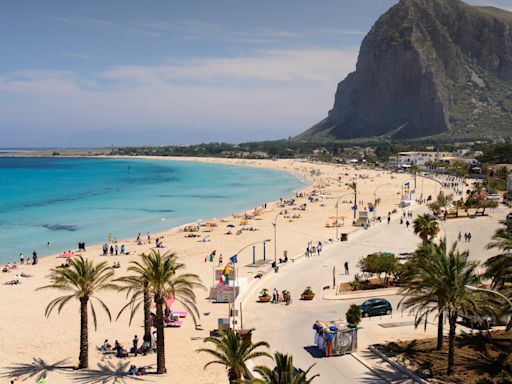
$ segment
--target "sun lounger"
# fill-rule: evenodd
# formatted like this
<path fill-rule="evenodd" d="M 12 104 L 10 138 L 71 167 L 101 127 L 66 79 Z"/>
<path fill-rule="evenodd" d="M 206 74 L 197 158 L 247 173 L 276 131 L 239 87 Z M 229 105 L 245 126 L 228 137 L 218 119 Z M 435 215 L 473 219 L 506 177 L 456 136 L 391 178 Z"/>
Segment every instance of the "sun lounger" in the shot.
<path fill-rule="evenodd" d="M 172 311 L 173 316 L 181 318 L 185 318 L 188 314 L 188 312 L 186 311 Z"/>
<path fill-rule="evenodd" d="M 175 321 L 166 322 L 164 323 L 165 327 L 181 327 L 182 323 L 182 321 L 180 320 L 173 320 Z"/>

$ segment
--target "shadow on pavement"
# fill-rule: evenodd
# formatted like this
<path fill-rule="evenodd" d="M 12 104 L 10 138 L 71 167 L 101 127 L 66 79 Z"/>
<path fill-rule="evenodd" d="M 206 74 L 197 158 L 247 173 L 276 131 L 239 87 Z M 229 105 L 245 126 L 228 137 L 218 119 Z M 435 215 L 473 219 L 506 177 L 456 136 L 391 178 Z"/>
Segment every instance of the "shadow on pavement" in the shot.
<path fill-rule="evenodd" d="M 148 376 L 129 376 L 127 372 L 128 372 L 131 362 L 118 361 L 116 365 L 109 360 L 108 362 L 98 363 L 98 369 L 90 369 L 71 372 L 69 376 L 72 380 L 78 383 L 89 384 L 122 384 L 133 381 L 145 381 Z"/>
<path fill-rule="evenodd" d="M 23 377 L 24 381 L 29 379 L 34 378 L 36 382 L 48 376 L 48 373 L 53 371 L 60 370 L 72 370 L 72 367 L 68 365 L 69 363 L 69 359 L 64 359 L 51 364 L 40 358 L 33 358 L 32 363 L 25 363 L 15 364 L 12 366 L 6 368 L 6 373 L 0 376 L 4 378 L 17 377 Z"/>
<path fill-rule="evenodd" d="M 304 350 L 310 354 L 313 358 L 321 358 L 325 357 L 324 353 L 321 351 L 315 346 L 308 346 L 304 347 Z"/>
<path fill-rule="evenodd" d="M 387 363 L 372 352 L 368 350 L 366 350 L 359 353 L 362 358 L 372 364 L 371 369 L 361 381 L 363 383 L 373 383 L 377 382 L 382 383 L 386 382 L 396 384 L 407 384 L 415 382 L 408 376 Z"/>

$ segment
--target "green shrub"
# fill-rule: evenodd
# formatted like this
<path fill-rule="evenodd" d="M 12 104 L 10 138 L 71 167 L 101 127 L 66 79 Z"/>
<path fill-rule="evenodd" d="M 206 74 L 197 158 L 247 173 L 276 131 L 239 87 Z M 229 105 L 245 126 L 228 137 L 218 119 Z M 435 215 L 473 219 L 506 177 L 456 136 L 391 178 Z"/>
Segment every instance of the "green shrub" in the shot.
<path fill-rule="evenodd" d="M 353 324 L 356 326 L 361 322 L 362 316 L 361 309 L 360 305 L 352 304 L 349 308 L 346 313 L 346 319 L 349 324 Z"/>

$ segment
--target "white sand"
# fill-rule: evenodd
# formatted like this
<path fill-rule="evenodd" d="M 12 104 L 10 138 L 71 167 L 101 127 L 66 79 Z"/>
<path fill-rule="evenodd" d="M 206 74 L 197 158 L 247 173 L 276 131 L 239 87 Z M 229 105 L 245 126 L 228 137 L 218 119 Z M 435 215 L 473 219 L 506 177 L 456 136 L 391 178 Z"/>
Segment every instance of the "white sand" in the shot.
<path fill-rule="evenodd" d="M 133 326 L 128 326 L 128 316 L 124 315 L 117 321 L 109 322 L 106 315 L 97 308 L 99 324 L 97 331 L 90 323 L 90 364 L 90 381 L 80 381 L 82 373 L 62 368 L 77 364 L 79 349 L 79 307 L 77 301 L 67 305 L 60 314 L 53 313 L 47 320 L 44 315 L 45 306 L 60 293 L 52 290 L 35 291 L 36 288 L 46 284 L 49 269 L 62 263 L 63 259 L 51 256 L 42 258 L 37 266 L 21 266 L 16 272 L 0 273 L 0 382 L 8 382 L 5 376 L 17 370 L 27 373 L 20 378 L 31 384 L 39 374 L 46 372 L 51 383 L 93 382 L 92 378 L 97 375 L 98 382 L 113 383 L 113 371 L 125 372 L 132 363 L 138 366 L 156 364 L 155 354 L 120 360 L 110 356 L 104 358 L 96 349 L 107 337 L 112 344 L 116 338 L 128 348 L 135 333 L 142 339 L 142 315 L 136 317 Z M 413 185 L 411 175 L 391 174 L 379 170 L 357 169 L 345 166 L 320 165 L 289 160 L 258 160 L 195 159 L 203 161 L 271 168 L 292 171 L 310 179 L 313 184 L 304 191 L 319 190 L 325 197 L 318 202 L 310 204 L 305 198 L 297 199 L 297 206 L 305 202 L 309 205 L 305 212 L 288 209 L 291 215 L 298 212 L 302 217 L 295 219 L 278 218 L 277 255 L 281 258 L 285 249 L 290 257 L 303 253 L 308 241 L 322 242 L 335 237 L 335 228 L 326 228 L 329 217 L 335 215 L 336 198 L 351 191 L 344 184 L 352 180 L 358 183 L 358 199 L 365 203 L 373 201 L 375 188 L 380 185 L 377 196 L 382 200 L 377 213 L 385 219 L 388 212 L 397 207 L 400 196 L 400 186 L 409 179 Z M 227 314 L 227 305 L 209 303 L 207 291 L 198 293 L 200 313 L 211 313 L 200 320 L 204 331 L 195 330 L 192 320 L 188 317 L 180 329 L 166 329 L 167 376 L 144 376 L 145 381 L 161 383 L 218 383 L 227 381 L 225 370 L 219 366 L 213 366 L 204 371 L 203 366 L 210 358 L 205 354 L 198 354 L 194 351 L 203 344 L 201 340 L 217 327 L 217 318 Z M 268 238 L 273 240 L 273 220 L 280 209 L 276 203 L 270 203 L 260 220 L 250 220 L 249 225 L 255 227 L 257 231 L 244 231 L 240 236 L 224 234 L 228 223 L 236 224 L 235 233 L 241 220 L 229 217 L 211 232 L 200 235 L 210 235 L 211 243 L 198 242 L 198 238 L 186 238 L 178 228 L 162 233 L 167 250 L 175 251 L 190 271 L 199 274 L 207 286 L 212 285 L 212 264 L 203 262 L 205 257 L 213 248 L 224 255 L 224 261 L 245 245 Z M 116 270 L 116 276 L 123 275 L 129 262 L 137 254 L 149 249 L 149 245 L 137 246 L 134 238 L 117 242 L 125 245 L 131 256 L 101 257 L 101 245 L 88 248 L 84 255 L 97 261 L 120 262 L 123 268 Z M 124 295 L 114 292 L 103 292 L 98 295 L 107 303 L 115 317 L 126 301 Z M 254 269 L 243 267 L 253 261 L 250 248 L 239 256 L 240 276 L 253 277 Z M 349 203 L 340 203 L 339 214 L 349 217 L 340 233 L 353 231 L 351 224 L 352 212 Z M 31 273 L 33 278 L 20 278 L 22 285 L 4 286 L 5 281 L 15 278 L 15 273 Z M 439 189 L 433 181 L 424 180 L 424 197 Z M 274 245 L 272 241 L 267 247 L 267 258 L 273 258 Z M 416 198 L 420 195 L 422 184 L 419 177 Z M 309 173 L 318 169 L 321 175 L 313 176 Z M 261 244 L 259 245 L 257 258 L 262 258 Z M 195 160 L 189 159 L 162 158 L 166 160 Z M 351 195 L 340 200 L 352 200 Z M 115 237 L 115 227 L 111 232 Z"/>

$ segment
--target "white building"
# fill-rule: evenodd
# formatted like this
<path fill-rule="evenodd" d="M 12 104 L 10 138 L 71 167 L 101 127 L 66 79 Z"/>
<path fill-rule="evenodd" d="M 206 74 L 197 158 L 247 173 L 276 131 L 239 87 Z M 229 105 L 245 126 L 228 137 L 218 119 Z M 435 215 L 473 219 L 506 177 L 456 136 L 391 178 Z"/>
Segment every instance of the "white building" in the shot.
<path fill-rule="evenodd" d="M 398 153 L 397 157 L 397 161 L 398 165 L 402 166 L 406 165 L 410 166 L 414 165 L 419 166 L 425 166 L 427 163 L 439 161 L 443 157 L 451 155 L 447 152 L 417 152 L 413 151 L 411 152 L 402 152 Z"/>

